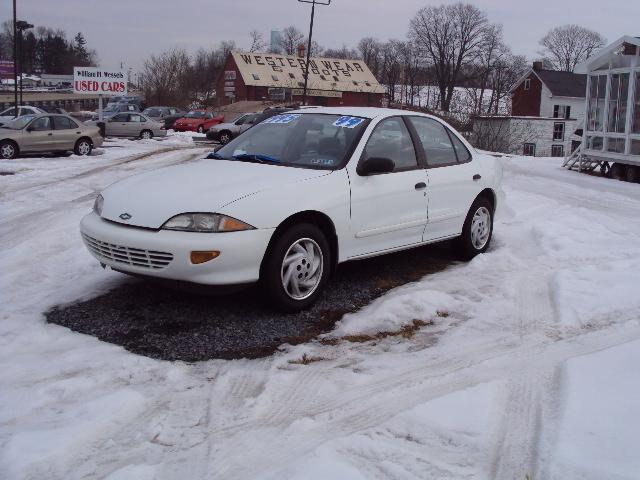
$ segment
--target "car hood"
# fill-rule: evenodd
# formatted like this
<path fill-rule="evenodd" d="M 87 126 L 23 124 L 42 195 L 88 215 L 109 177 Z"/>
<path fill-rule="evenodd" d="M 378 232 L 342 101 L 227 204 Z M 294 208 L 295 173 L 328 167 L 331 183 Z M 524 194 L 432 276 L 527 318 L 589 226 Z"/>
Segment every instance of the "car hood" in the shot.
<path fill-rule="evenodd" d="M 209 130 L 216 132 L 224 130 L 233 130 L 239 128 L 240 126 L 234 124 L 236 123 L 221 123 L 211 127 L 211 129 Z"/>
<path fill-rule="evenodd" d="M 218 212 L 225 206 L 241 198 L 269 189 L 276 188 L 281 189 L 285 185 L 330 174 L 332 171 L 298 168 L 236 161 L 205 159 L 198 162 L 169 167 L 131 177 L 110 186 L 102 194 L 104 198 L 102 217 L 112 221 L 140 227 L 158 229 L 170 218 L 181 213 L 194 212 Z"/>

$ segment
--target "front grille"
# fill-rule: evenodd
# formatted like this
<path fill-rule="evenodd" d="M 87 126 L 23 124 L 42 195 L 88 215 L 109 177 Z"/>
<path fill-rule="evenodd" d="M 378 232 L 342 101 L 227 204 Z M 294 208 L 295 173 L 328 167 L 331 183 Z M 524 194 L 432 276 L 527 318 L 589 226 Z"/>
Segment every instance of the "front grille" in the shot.
<path fill-rule="evenodd" d="M 83 233 L 82 236 L 87 247 L 97 258 L 138 267 L 147 268 L 157 270 L 162 269 L 169 265 L 173 259 L 172 253 L 147 250 L 108 243 L 96 239 Z"/>

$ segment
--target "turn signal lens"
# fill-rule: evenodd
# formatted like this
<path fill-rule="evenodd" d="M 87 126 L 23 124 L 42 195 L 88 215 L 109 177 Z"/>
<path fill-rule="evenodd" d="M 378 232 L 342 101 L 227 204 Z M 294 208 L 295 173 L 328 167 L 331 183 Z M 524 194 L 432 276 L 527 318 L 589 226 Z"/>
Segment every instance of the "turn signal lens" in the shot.
<path fill-rule="evenodd" d="M 192 264 L 202 264 L 207 262 L 216 258 L 220 255 L 220 251 L 192 251 L 190 255 L 190 259 Z"/>
<path fill-rule="evenodd" d="M 223 216 L 221 219 L 219 226 L 219 231 L 227 232 L 234 231 L 238 231 L 250 229 L 253 227 L 243 222 L 231 217 Z"/>

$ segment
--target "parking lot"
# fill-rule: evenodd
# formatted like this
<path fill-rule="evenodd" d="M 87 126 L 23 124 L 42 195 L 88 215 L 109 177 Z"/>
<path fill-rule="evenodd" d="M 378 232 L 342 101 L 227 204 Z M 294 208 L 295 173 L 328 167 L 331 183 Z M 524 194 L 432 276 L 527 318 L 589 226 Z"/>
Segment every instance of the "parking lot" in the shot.
<path fill-rule="evenodd" d="M 427 469 L 440 478 L 486 477 L 512 479 L 537 469 L 544 475 L 561 474 L 573 459 L 570 444 L 608 464 L 638 465 L 632 441 L 639 426 L 631 412 L 639 400 L 636 370 L 639 337 L 637 285 L 640 196 L 636 185 L 562 170 L 553 159 L 503 158 L 507 204 L 497 220 L 492 250 L 468 263 L 460 262 L 447 244 L 342 265 L 334 282 L 313 310 L 290 316 L 277 316 L 254 289 L 222 297 L 176 292 L 104 269 L 84 251 L 77 223 L 91 207 L 95 193 L 118 179 L 158 167 L 197 160 L 209 150 L 179 135 L 161 142 L 119 140 L 87 157 L 27 158 L 2 163 L 0 199 L 4 210 L 0 220 L 3 308 L 0 331 L 0 420 L 13 428 L 11 437 L 2 436 L 2 464 L 10 478 L 109 478 L 249 478 L 307 478 L 311 469 L 325 478 L 340 478 L 355 470 L 365 477 L 389 477 L 396 468 L 423 473 Z M 606 447 L 593 440 L 595 434 L 609 438 Z"/>

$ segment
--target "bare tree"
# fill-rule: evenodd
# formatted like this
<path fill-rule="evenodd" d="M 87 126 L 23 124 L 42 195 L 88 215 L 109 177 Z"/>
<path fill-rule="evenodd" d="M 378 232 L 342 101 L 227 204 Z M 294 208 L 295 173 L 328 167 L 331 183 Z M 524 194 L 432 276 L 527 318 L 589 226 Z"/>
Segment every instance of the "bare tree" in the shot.
<path fill-rule="evenodd" d="M 186 84 L 186 78 L 190 68 L 190 59 L 187 53 L 184 49 L 173 49 L 157 55 L 152 55 L 145 61 L 141 77 L 147 102 L 151 104 L 168 105 L 185 105 L 189 102 L 188 87 Z"/>
<path fill-rule="evenodd" d="M 267 47 L 267 43 L 264 40 L 263 34 L 256 30 L 252 30 L 249 34 L 251 41 L 251 45 L 249 51 L 253 53 L 254 52 L 258 52 L 262 51 Z"/>
<path fill-rule="evenodd" d="M 335 49 L 328 49 L 324 50 L 323 55 L 327 57 L 332 58 L 350 60 L 354 60 L 360 58 L 358 51 L 356 49 L 350 48 L 344 43 L 341 48 Z"/>
<path fill-rule="evenodd" d="M 440 108 L 444 111 L 449 111 L 455 87 L 459 81 L 461 72 L 464 67 L 474 60 L 480 47 L 485 40 L 484 32 L 488 25 L 486 14 L 476 7 L 469 4 L 458 3 L 450 5 L 442 5 L 437 7 L 429 6 L 420 10 L 410 22 L 410 39 L 419 49 L 425 60 L 433 70 L 440 93 Z"/>
<path fill-rule="evenodd" d="M 379 41 L 371 37 L 365 37 L 360 40 L 357 48 L 362 59 L 376 77 L 378 77 L 380 65 L 380 55 L 382 47 Z"/>
<path fill-rule="evenodd" d="M 299 44 L 304 43 L 305 35 L 293 25 L 282 30 L 281 35 L 280 43 L 280 47 L 286 55 L 295 55 Z"/>
<path fill-rule="evenodd" d="M 551 30 L 541 39 L 540 44 L 544 48 L 540 53 L 546 58 L 555 70 L 572 72 L 578 64 L 584 61 L 592 55 L 596 49 L 598 49 L 605 45 L 606 39 L 597 32 L 574 24 L 557 27 Z"/>

